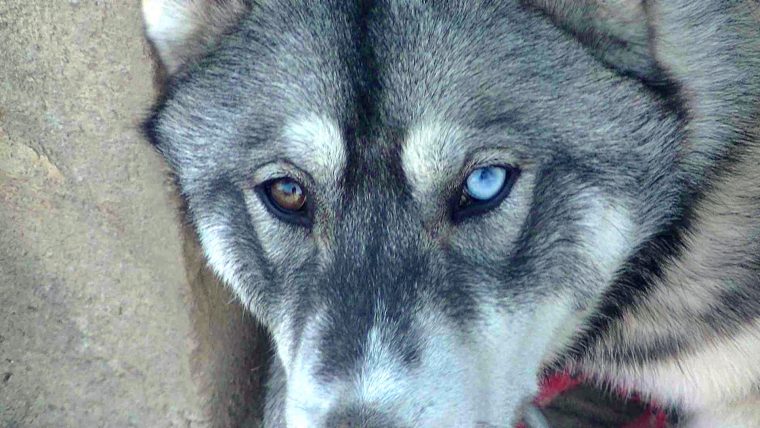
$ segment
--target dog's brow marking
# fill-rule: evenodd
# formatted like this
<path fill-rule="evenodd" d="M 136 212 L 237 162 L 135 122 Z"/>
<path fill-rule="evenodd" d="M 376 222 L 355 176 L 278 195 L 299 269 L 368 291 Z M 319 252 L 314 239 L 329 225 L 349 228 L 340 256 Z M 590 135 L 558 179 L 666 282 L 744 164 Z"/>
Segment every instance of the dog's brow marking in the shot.
<path fill-rule="evenodd" d="M 287 155 L 306 168 L 317 177 L 326 181 L 336 181 L 345 167 L 346 160 L 345 145 L 338 126 L 333 120 L 314 114 L 310 114 L 287 124 L 284 129 L 285 150 Z"/>
<path fill-rule="evenodd" d="M 402 153 L 402 164 L 404 172 L 412 187 L 414 194 L 419 195 L 424 195 L 431 191 L 437 183 L 445 177 L 455 174 L 464 159 L 464 152 L 458 142 L 457 134 L 459 133 L 455 127 L 438 122 L 429 122 L 416 125 L 409 130 Z"/>

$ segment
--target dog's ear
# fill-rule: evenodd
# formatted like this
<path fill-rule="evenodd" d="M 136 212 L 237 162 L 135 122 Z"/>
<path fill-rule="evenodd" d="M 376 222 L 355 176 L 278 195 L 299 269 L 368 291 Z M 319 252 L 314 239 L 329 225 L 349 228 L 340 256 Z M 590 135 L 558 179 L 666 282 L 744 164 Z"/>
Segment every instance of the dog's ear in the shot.
<path fill-rule="evenodd" d="M 644 0 L 524 0 L 529 4 L 542 10 L 560 27 L 572 34 L 598 58 L 606 64 L 624 74 L 634 76 L 646 81 L 655 82 L 660 80 L 660 73 L 649 42 L 650 33 Z"/>
<path fill-rule="evenodd" d="M 218 42 L 220 37 L 238 23 L 240 18 L 250 9 L 250 2 L 246 0 L 142 0 L 142 9 L 146 32 L 168 73 L 172 74 L 186 64 L 204 55 Z"/>

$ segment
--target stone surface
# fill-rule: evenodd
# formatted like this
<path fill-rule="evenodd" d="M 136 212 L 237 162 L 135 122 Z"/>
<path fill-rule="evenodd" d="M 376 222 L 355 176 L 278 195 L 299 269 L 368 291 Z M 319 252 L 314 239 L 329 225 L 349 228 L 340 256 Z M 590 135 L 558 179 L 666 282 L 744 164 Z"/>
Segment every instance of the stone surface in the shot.
<path fill-rule="evenodd" d="M 257 388 L 256 377 L 247 372 L 251 342 L 257 333 L 247 316 L 203 269 L 191 239 L 183 248 L 182 220 L 170 178 L 162 161 L 139 134 L 139 125 L 155 96 L 153 61 L 143 38 L 138 1 L 49 1 L 3 0 L 0 4 L 0 270 L 0 426 L 5 427 L 181 427 L 232 426 L 248 415 L 249 388 Z"/>

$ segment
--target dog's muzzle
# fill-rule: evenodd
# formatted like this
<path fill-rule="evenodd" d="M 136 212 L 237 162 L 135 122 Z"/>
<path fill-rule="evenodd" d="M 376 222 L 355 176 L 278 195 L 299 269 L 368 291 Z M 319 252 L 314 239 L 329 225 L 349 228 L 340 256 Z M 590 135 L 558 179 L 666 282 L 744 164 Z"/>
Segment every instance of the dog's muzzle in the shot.
<path fill-rule="evenodd" d="M 352 407 L 344 408 L 331 412 L 326 419 L 325 427 L 346 428 L 408 428 L 399 424 L 390 417 L 378 411 L 361 406 L 354 406 Z"/>

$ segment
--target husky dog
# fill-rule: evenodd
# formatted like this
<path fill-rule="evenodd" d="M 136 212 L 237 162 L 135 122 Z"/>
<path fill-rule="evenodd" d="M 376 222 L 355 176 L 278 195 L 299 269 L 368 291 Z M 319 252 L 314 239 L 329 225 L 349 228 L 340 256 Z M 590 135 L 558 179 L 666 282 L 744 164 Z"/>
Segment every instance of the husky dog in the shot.
<path fill-rule="evenodd" d="M 754 0 L 366 0 L 144 0 L 146 31 L 169 75 L 165 95 L 146 124 L 147 133 L 173 169 L 210 265 L 271 333 L 276 351 L 267 396 L 265 424 L 274 427 L 509 427 L 518 421 L 546 369 L 562 368 L 579 372 L 607 387 L 635 391 L 678 412 L 684 427 L 760 427 L 760 4 Z"/>

